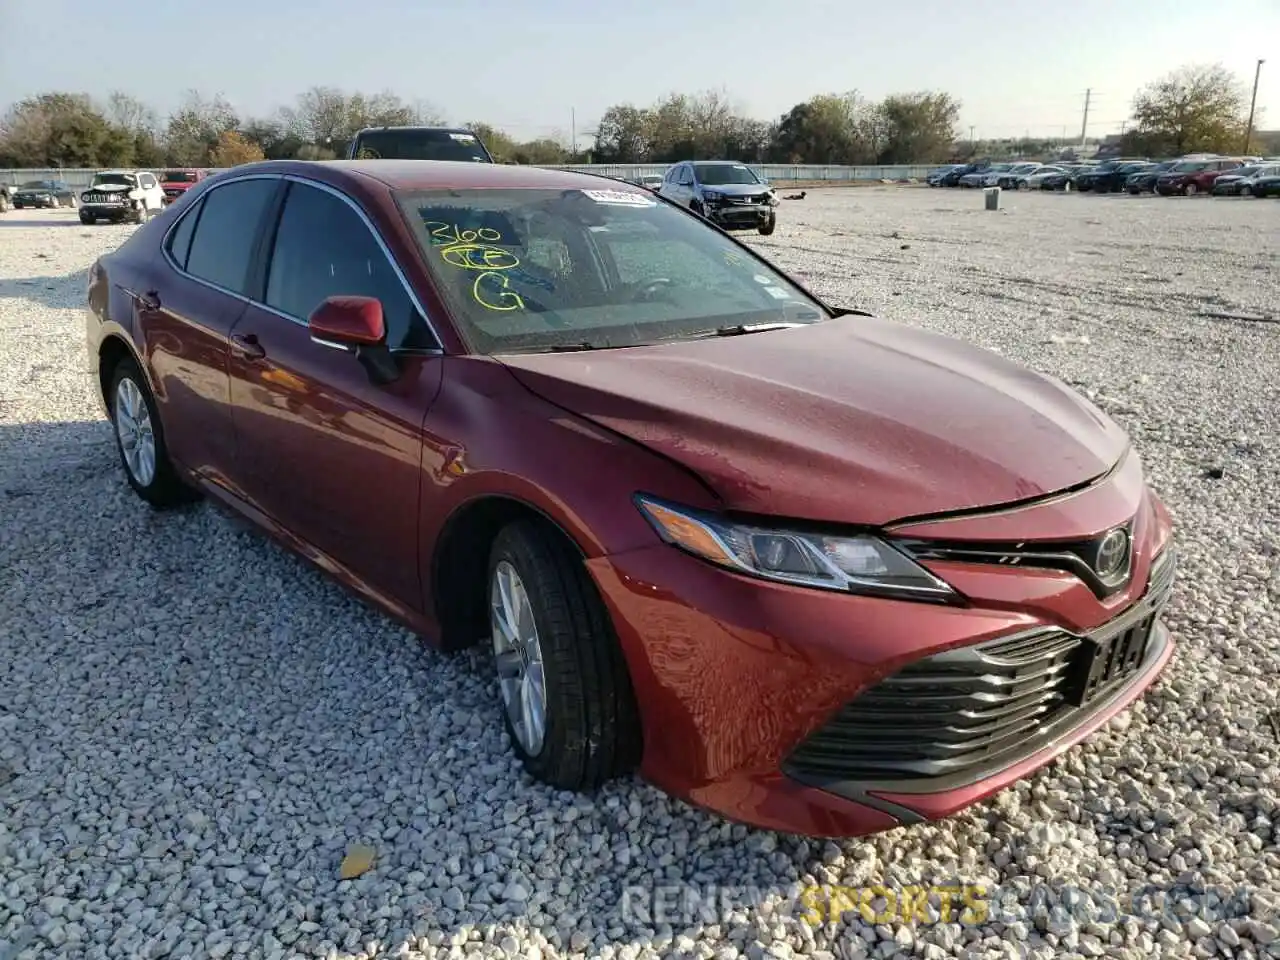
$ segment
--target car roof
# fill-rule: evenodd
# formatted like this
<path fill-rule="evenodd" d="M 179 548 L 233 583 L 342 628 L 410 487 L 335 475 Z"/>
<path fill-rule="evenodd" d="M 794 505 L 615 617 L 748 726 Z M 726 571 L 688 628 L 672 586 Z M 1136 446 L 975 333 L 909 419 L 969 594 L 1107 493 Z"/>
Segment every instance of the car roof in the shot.
<path fill-rule="evenodd" d="M 359 130 L 356 135 L 374 131 L 427 131 L 475 134 L 472 130 L 463 127 L 420 125 L 382 125 L 366 127 Z"/>
<path fill-rule="evenodd" d="M 375 181 L 393 190 L 476 189 L 630 189 L 639 194 L 643 189 L 602 175 L 522 165 L 491 164 L 469 161 L 371 159 L 316 161 L 287 160 L 263 161 L 235 167 L 233 176 L 266 173 L 307 177 L 335 184 Z"/>

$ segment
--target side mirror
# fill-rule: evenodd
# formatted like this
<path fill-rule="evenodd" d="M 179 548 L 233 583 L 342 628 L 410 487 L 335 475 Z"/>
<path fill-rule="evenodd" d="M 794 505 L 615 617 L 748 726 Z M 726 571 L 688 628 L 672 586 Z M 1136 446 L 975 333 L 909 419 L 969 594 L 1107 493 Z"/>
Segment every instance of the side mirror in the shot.
<path fill-rule="evenodd" d="M 398 365 L 386 345 L 386 332 L 382 306 L 378 299 L 364 296 L 330 296 L 313 311 L 308 320 L 308 326 L 311 338 L 317 344 L 355 354 L 374 384 L 392 383 L 399 375 Z"/>

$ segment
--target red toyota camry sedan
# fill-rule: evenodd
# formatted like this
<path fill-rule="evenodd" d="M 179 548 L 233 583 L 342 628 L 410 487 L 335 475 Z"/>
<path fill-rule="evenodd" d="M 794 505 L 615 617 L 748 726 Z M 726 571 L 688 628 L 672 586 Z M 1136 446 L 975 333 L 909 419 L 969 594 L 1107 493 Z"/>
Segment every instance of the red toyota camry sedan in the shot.
<path fill-rule="evenodd" d="M 645 189 L 592 175 L 513 166 L 391 160 L 253 163 L 203 180 L 89 271 L 87 333 L 89 362 L 132 489 L 157 508 L 208 495 L 237 511 L 442 649 L 492 644 L 496 717 L 531 776 L 562 789 L 586 790 L 632 770 L 686 800 L 749 824 L 815 836 L 855 835 L 949 815 L 1041 767 L 1143 693 L 1170 659 L 1173 644 L 1159 617 L 1175 578 L 1170 519 L 1121 428 L 1063 384 L 970 345 L 825 303 L 728 233 Z"/>

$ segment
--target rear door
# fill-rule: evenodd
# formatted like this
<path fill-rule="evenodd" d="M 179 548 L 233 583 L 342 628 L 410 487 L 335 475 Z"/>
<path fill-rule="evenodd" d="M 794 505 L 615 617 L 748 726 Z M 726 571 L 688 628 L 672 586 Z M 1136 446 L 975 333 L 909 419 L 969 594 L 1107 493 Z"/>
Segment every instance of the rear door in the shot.
<path fill-rule="evenodd" d="M 238 454 L 244 465 L 252 503 L 297 536 L 323 551 L 380 592 L 414 609 L 421 609 L 422 597 L 418 572 L 418 529 L 423 420 L 441 382 L 443 363 L 437 342 L 391 256 L 355 203 L 329 186 L 290 179 L 259 289 L 231 332 L 230 387 Z M 306 318 L 331 295 L 366 295 L 382 301 L 390 347 L 398 351 L 400 375 L 392 384 L 374 385 L 356 356 L 312 341 Z"/>
<path fill-rule="evenodd" d="M 128 291 L 134 302 L 137 339 L 143 348 L 172 457 L 194 470 L 235 490 L 238 477 L 229 406 L 228 353 L 230 331 L 246 307 L 246 291 L 255 244 L 281 180 L 274 176 L 231 181 L 210 190 L 170 226 L 163 244 L 164 258 L 142 265 L 134 279 L 134 288 Z"/>

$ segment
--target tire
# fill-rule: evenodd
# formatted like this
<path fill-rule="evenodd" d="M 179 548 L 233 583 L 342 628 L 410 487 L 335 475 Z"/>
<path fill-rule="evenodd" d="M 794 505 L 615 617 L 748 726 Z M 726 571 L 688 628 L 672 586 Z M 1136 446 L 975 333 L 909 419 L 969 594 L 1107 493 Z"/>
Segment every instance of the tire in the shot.
<path fill-rule="evenodd" d="M 1189 197 L 1195 196 L 1198 192 L 1198 186 L 1194 183 L 1187 183 L 1183 189 L 1183 195 Z"/>
<path fill-rule="evenodd" d="M 130 219 L 135 223 L 140 225 L 145 224 L 148 218 L 148 210 L 144 203 L 139 206 Z"/>
<path fill-rule="evenodd" d="M 1025 191 L 1030 189 L 1030 185 L 1028 181 L 1022 180 L 1017 183 L 1017 190 L 1021 191 Z"/>
<path fill-rule="evenodd" d="M 92 225 L 96 224 L 96 218 L 83 212 L 82 211 L 79 215 L 80 222 L 85 225 Z"/>
<path fill-rule="evenodd" d="M 1240 198 L 1251 198 L 1253 194 L 1252 188 L 1246 184 L 1242 184 L 1239 191 Z"/>
<path fill-rule="evenodd" d="M 58 197 L 55 196 L 50 198 L 49 205 L 49 209 L 57 209 L 61 206 L 61 202 Z"/>
<path fill-rule="evenodd" d="M 690 210 L 699 216 L 705 217 L 704 209 L 701 203 L 696 200 L 690 201 Z"/>
<path fill-rule="evenodd" d="M 179 478 L 169 458 L 162 425 L 153 396 L 136 362 L 129 357 L 119 361 L 111 372 L 107 400 L 118 453 L 128 482 L 138 496 L 157 509 L 171 508 L 198 499 L 199 495 Z M 135 439 L 129 449 L 139 442 L 143 443 L 142 461 L 133 463 L 126 451 L 125 434 Z M 149 432 L 151 449 L 150 470 L 146 469 L 146 436 Z"/>
<path fill-rule="evenodd" d="M 776 226 L 776 214 L 772 214 L 766 222 L 758 227 L 758 233 L 763 236 L 768 236 L 774 233 Z"/>
<path fill-rule="evenodd" d="M 541 520 L 519 520 L 501 529 L 490 551 L 487 590 L 502 711 L 513 748 L 529 775 L 555 788 L 576 791 L 593 790 L 609 780 L 632 771 L 639 764 L 642 740 L 638 709 L 626 664 L 607 611 L 573 546 Z M 534 662 L 535 656 L 517 657 L 509 645 L 503 655 L 506 632 L 499 626 L 507 618 L 502 600 L 504 582 L 508 597 L 524 596 L 535 632 L 536 659 L 542 666 L 545 723 L 542 738 L 526 737 L 511 716 L 519 711 L 509 696 L 513 666 Z"/>

